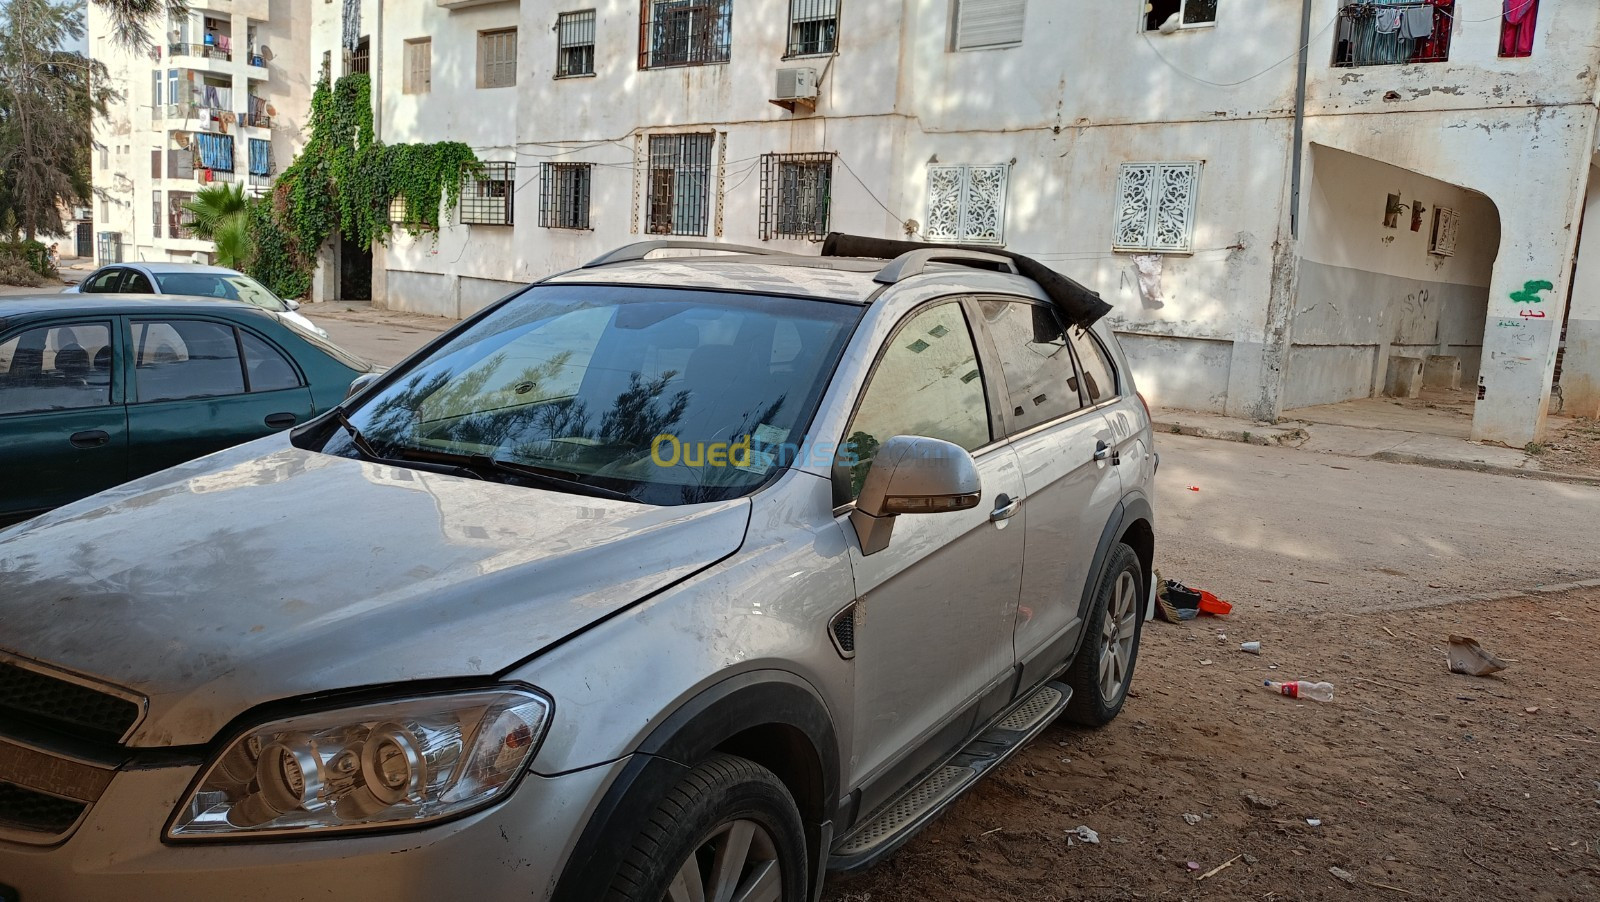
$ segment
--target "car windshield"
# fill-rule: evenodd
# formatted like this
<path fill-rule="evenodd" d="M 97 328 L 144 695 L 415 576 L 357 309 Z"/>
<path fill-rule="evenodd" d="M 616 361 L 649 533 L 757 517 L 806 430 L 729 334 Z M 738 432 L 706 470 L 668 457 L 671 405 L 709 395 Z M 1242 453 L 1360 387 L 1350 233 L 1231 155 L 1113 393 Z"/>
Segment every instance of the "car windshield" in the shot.
<path fill-rule="evenodd" d="M 517 296 L 404 370 L 347 412 L 346 428 L 329 431 L 321 449 L 332 454 L 455 467 L 480 478 L 671 505 L 721 500 L 751 492 L 792 461 L 862 308 L 833 302 L 709 292 L 604 286 L 540 286 Z"/>
<path fill-rule="evenodd" d="M 283 312 L 288 309 L 286 304 L 263 285 L 247 276 L 233 273 L 189 272 L 157 273 L 161 293 L 173 295 L 215 298 L 242 301 L 273 312 Z"/>

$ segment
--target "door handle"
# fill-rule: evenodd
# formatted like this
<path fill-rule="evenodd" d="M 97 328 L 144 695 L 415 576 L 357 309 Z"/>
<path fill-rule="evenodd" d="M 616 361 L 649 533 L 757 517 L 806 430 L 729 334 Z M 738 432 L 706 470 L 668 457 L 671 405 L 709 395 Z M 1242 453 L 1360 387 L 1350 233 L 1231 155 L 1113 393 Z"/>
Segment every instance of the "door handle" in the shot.
<path fill-rule="evenodd" d="M 1103 440 L 1097 440 L 1096 447 L 1093 456 L 1093 460 L 1097 462 L 1108 462 L 1112 465 L 1120 465 L 1120 456 L 1114 448 Z"/>
<path fill-rule="evenodd" d="M 294 426 L 297 422 L 297 417 L 291 413 L 281 412 L 268 415 L 264 420 L 264 424 L 270 428 L 275 429 L 282 429 Z"/>
<path fill-rule="evenodd" d="M 997 507 L 991 512 L 990 521 L 997 522 L 1008 520 L 1018 512 L 1023 501 L 1021 497 L 1013 499 L 1003 493 L 996 498 Z"/>
<path fill-rule="evenodd" d="M 110 441 L 110 434 L 103 430 L 88 430 L 75 433 L 69 437 L 70 443 L 75 447 L 82 449 L 88 449 L 103 446 Z"/>

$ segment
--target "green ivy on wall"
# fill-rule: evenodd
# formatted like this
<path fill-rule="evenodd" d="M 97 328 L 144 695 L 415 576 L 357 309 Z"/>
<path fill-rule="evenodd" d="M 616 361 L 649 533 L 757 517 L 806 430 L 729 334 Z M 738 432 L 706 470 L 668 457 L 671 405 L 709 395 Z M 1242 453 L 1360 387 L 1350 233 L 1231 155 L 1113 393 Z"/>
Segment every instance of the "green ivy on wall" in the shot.
<path fill-rule="evenodd" d="M 244 269 L 283 297 L 298 298 L 308 295 L 317 251 L 335 233 L 362 247 L 386 244 L 392 230 L 390 207 L 397 198 L 403 203 L 405 228 L 414 235 L 438 230 L 441 210 L 452 211 L 459 202 L 462 176 L 478 173 L 482 165 L 471 148 L 460 142 L 388 145 L 375 140 L 369 76 L 351 73 L 331 85 L 321 80 L 312 96 L 309 137 L 300 155 L 278 176 L 268 194 L 252 201 L 248 210 L 252 246 Z"/>

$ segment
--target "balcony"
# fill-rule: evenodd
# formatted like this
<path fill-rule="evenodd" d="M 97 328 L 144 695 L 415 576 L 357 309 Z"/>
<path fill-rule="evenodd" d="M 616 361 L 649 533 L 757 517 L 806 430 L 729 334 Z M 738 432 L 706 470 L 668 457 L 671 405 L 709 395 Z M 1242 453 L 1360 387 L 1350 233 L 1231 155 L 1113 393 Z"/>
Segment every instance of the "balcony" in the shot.
<path fill-rule="evenodd" d="M 1342 68 L 1441 62 L 1448 61 L 1451 30 L 1454 19 L 1454 0 L 1436 0 L 1432 2 L 1379 2 L 1364 0 L 1343 6 L 1339 13 L 1336 32 L 1333 65 Z"/>
<path fill-rule="evenodd" d="M 238 121 L 241 126 L 266 129 L 271 129 L 273 126 L 272 117 L 264 113 L 252 113 L 242 112 L 238 114 Z"/>
<path fill-rule="evenodd" d="M 225 61 L 232 61 L 231 50 L 225 50 L 215 44 L 207 43 L 195 43 L 173 42 L 168 45 L 169 57 L 175 59 L 182 57 L 192 57 Z"/>

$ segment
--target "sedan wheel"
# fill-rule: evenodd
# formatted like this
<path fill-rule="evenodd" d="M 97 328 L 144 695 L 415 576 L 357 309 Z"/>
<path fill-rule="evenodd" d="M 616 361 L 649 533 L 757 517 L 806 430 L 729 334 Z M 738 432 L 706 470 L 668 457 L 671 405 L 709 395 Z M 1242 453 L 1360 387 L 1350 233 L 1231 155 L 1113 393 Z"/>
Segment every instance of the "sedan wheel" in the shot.
<path fill-rule="evenodd" d="M 772 837 L 765 828 L 751 820 L 740 819 L 720 827 L 680 865 L 663 902 L 782 902 L 782 869 Z"/>

